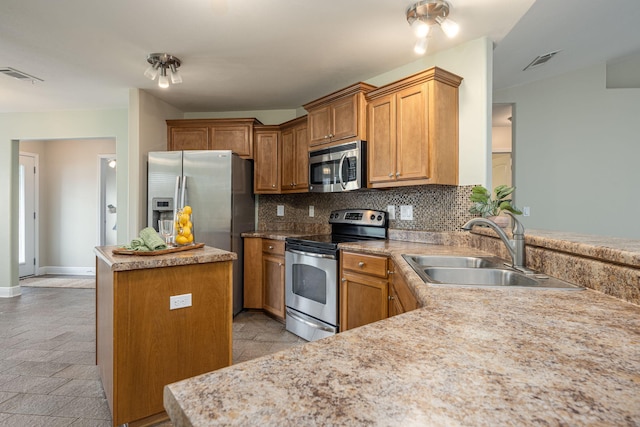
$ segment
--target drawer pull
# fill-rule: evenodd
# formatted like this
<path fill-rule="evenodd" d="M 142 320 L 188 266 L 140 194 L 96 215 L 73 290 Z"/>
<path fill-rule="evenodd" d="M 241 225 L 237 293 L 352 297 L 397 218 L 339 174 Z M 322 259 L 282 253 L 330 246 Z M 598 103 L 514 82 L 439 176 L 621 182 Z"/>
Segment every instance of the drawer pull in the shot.
<path fill-rule="evenodd" d="M 365 263 L 361 261 L 361 262 L 358 263 L 358 266 L 362 268 L 363 266 L 364 268 Z"/>
<path fill-rule="evenodd" d="M 269 246 L 268 248 L 271 250 L 274 249 L 274 246 L 270 245 Z"/>
<path fill-rule="evenodd" d="M 388 296 L 388 300 L 390 300 L 390 301 L 395 299 L 394 296 L 390 295 Z"/>

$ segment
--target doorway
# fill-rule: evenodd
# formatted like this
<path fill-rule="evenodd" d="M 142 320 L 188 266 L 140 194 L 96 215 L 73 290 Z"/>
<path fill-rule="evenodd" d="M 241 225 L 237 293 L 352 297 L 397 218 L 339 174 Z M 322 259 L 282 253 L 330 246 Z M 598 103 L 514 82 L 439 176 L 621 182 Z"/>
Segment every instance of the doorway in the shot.
<path fill-rule="evenodd" d="M 513 129 L 512 125 L 513 119 L 513 104 L 493 104 L 492 115 L 492 188 L 501 185 L 513 186 L 514 181 L 512 164 L 513 160 Z"/>
<path fill-rule="evenodd" d="M 36 250 L 37 234 L 36 226 L 37 206 L 36 202 L 37 198 L 37 155 L 25 153 L 19 154 L 19 224 L 18 243 L 19 277 L 32 276 L 36 274 L 37 264 Z"/>
<path fill-rule="evenodd" d="M 99 230 L 98 235 L 99 237 L 98 246 L 117 245 L 117 209 L 116 205 L 117 201 L 117 184 L 116 180 L 117 170 L 116 154 L 110 154 L 106 155 L 102 154 L 98 156 L 99 166 L 99 192 L 98 190 L 99 198 L 99 219 L 98 217 Z"/>

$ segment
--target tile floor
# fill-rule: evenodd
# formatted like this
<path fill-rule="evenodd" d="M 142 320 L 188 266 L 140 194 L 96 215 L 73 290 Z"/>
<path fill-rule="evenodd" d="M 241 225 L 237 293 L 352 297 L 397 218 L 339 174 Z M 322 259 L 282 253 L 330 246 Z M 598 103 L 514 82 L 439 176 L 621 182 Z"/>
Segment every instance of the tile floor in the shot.
<path fill-rule="evenodd" d="M 49 426 L 97 427 L 111 425 L 111 419 L 95 360 L 95 289 L 39 288 L 22 287 L 22 295 L 16 298 L 0 299 L 0 427 Z M 233 362 L 238 363 L 306 342 L 286 331 L 283 325 L 259 312 L 242 312 L 234 319 Z M 172 423 L 161 423 L 163 427 Z"/>

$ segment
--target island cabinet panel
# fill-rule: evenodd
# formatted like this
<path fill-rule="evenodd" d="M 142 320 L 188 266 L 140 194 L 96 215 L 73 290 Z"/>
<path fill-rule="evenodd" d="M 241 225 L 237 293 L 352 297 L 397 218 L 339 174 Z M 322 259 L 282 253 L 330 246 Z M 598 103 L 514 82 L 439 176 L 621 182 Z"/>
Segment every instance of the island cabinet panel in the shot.
<path fill-rule="evenodd" d="M 167 384 L 232 365 L 232 262 L 228 261 L 112 272 L 107 264 L 99 258 L 97 262 L 97 362 L 112 416 L 114 426 L 127 423 L 142 424 L 166 417 L 163 405 L 163 388 Z M 191 294 L 192 306 L 170 310 L 170 296 Z"/>
<path fill-rule="evenodd" d="M 260 129 L 255 131 L 254 175 L 254 193 L 259 194 L 267 194 L 271 193 L 276 194 L 280 193 L 280 178 L 281 150 L 280 133 L 276 126 L 261 126 Z"/>
<path fill-rule="evenodd" d="M 434 67 L 385 86 L 372 90 L 366 94 L 368 113 L 367 139 L 368 143 L 368 187 L 375 188 L 430 184 L 458 185 L 458 88 L 463 78 L 438 68 Z"/>
<path fill-rule="evenodd" d="M 253 127 L 261 124 L 256 118 L 240 118 L 238 119 L 189 119 L 167 120 L 167 146 L 169 151 L 180 150 L 231 150 L 242 158 L 253 159 Z"/>
<path fill-rule="evenodd" d="M 282 160 L 281 171 L 281 193 L 293 193 L 308 192 L 308 149 L 309 143 L 307 121 L 307 117 L 305 116 L 281 125 Z"/>
<path fill-rule="evenodd" d="M 389 312 L 388 259 L 384 257 L 347 252 L 343 252 L 341 256 L 340 269 L 340 330 L 344 331 L 387 318 Z"/>
<path fill-rule="evenodd" d="M 360 82 L 304 105 L 304 107 L 308 112 L 309 140 L 309 149 L 321 146 L 328 146 L 351 140 L 365 139 L 366 133 L 366 103 L 364 94 L 376 87 Z"/>

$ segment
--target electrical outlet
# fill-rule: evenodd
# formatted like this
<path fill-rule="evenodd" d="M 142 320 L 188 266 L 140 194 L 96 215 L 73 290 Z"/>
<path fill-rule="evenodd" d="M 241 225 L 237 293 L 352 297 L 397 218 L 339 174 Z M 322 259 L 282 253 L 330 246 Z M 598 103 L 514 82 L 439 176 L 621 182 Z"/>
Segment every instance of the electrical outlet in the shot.
<path fill-rule="evenodd" d="M 388 219 L 390 220 L 394 220 L 396 219 L 395 214 L 395 205 L 388 205 L 386 211 L 387 209 L 388 215 Z"/>
<path fill-rule="evenodd" d="M 277 205 L 277 216 L 284 216 L 284 205 Z"/>
<path fill-rule="evenodd" d="M 403 220 L 413 220 L 413 206 L 411 205 L 401 205 L 400 208 L 400 219 Z"/>
<path fill-rule="evenodd" d="M 523 216 L 527 217 L 530 216 L 530 207 L 528 206 L 524 206 L 522 210 L 523 214 Z"/>
<path fill-rule="evenodd" d="M 309 217 L 314 217 L 315 215 L 315 211 L 314 206 L 310 205 L 309 208 Z"/>
<path fill-rule="evenodd" d="M 192 306 L 192 293 L 187 293 L 189 294 L 184 294 L 180 295 L 170 296 L 170 310 L 188 307 Z"/>

